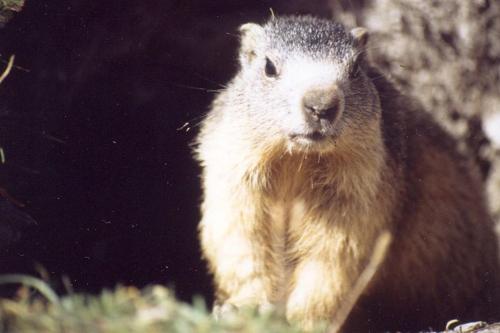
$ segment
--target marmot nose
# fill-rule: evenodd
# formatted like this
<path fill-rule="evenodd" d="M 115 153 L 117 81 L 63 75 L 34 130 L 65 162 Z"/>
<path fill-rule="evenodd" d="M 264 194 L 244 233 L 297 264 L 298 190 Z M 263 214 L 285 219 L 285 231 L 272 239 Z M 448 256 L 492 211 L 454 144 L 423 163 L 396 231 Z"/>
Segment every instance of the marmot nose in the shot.
<path fill-rule="evenodd" d="M 303 98 L 302 103 L 304 112 L 315 120 L 326 120 L 330 121 L 334 120 L 337 115 L 339 111 L 340 103 L 340 99 L 338 93 L 334 90 L 331 89 L 327 90 L 312 90 L 306 93 Z"/>

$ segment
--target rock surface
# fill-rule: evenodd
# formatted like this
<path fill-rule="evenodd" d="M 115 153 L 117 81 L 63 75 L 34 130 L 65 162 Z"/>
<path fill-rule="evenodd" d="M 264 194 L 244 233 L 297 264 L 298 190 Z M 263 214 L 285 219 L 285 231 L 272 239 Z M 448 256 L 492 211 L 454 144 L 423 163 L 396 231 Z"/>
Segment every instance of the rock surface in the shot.
<path fill-rule="evenodd" d="M 500 225 L 500 9 L 500 2 L 486 0 L 464 1 L 457 0 L 443 1 L 396 0 L 350 1 L 338 1 L 330 0 L 333 16 L 351 26 L 360 25 L 367 27 L 372 33 L 372 37 L 368 52 L 372 60 L 399 85 L 404 92 L 420 101 L 426 110 L 432 113 L 448 132 L 458 139 L 460 149 L 472 154 L 476 159 L 486 183 L 489 204 L 497 224 Z"/>

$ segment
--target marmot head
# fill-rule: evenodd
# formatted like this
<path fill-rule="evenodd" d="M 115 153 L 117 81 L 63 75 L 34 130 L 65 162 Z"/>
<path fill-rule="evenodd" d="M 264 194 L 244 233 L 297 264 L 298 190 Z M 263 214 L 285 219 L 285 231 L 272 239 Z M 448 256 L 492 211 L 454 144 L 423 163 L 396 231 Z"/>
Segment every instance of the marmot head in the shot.
<path fill-rule="evenodd" d="M 367 39 L 367 31 L 361 27 L 349 31 L 338 23 L 308 16 L 273 18 L 263 26 L 253 23 L 241 25 L 240 74 L 248 101 L 249 112 L 263 125 L 268 136 L 271 133 L 291 150 L 324 152 L 335 148 L 336 141 L 347 128 L 361 129 L 366 119 L 373 119 L 378 112 L 378 99 L 374 86 L 363 70 L 365 59 L 363 53 Z"/>

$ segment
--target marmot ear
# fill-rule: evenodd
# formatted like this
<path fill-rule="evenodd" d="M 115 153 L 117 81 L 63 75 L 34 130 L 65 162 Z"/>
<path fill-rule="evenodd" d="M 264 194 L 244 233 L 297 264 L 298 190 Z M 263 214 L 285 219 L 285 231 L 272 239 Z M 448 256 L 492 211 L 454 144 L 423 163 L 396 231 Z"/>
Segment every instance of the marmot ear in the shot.
<path fill-rule="evenodd" d="M 246 23 L 239 27 L 241 43 L 240 52 L 240 62 L 244 65 L 248 64 L 255 58 L 256 54 L 256 49 L 263 43 L 264 37 L 264 31 L 263 27 L 257 24 L 253 23 Z"/>
<path fill-rule="evenodd" d="M 369 34 L 367 29 L 362 27 L 357 27 L 353 29 L 350 32 L 353 38 L 354 38 L 355 46 L 362 48 L 366 46 L 368 39 Z"/>

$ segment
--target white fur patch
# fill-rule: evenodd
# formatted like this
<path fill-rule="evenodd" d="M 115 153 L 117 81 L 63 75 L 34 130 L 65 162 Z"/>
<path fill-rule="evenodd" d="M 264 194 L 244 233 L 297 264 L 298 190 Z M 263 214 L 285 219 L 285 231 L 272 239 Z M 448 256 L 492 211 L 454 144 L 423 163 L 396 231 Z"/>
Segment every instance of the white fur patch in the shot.
<path fill-rule="evenodd" d="M 290 114 L 287 117 L 286 129 L 290 132 L 299 133 L 305 133 L 311 131 L 306 121 L 304 113 L 302 110 L 302 104 L 303 96 L 309 91 L 313 89 L 328 89 L 337 84 L 342 74 L 342 66 L 326 62 L 307 60 L 309 59 L 292 59 L 288 60 L 283 68 L 281 83 L 282 83 L 283 94 L 289 97 Z"/>
<path fill-rule="evenodd" d="M 332 281 L 329 275 L 332 272 L 326 268 L 324 263 L 316 260 L 312 260 L 303 264 L 297 277 L 296 278 L 297 283 L 294 289 L 288 298 L 287 307 L 291 310 L 303 307 L 311 301 L 311 295 L 325 295 L 331 292 L 331 286 L 324 283 L 327 281 Z"/>
<path fill-rule="evenodd" d="M 342 73 L 341 66 L 326 62 L 316 61 L 301 58 L 303 59 L 291 59 L 287 61 L 282 74 L 283 78 L 282 82 L 286 85 L 288 89 L 297 91 L 298 92 L 304 92 L 311 89 L 311 88 L 332 85 L 336 83 Z"/>

